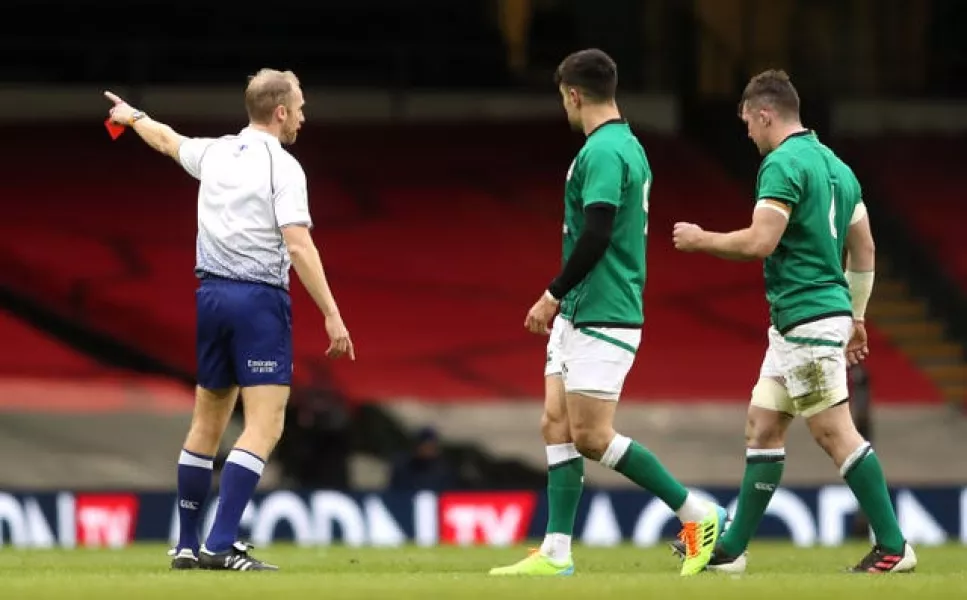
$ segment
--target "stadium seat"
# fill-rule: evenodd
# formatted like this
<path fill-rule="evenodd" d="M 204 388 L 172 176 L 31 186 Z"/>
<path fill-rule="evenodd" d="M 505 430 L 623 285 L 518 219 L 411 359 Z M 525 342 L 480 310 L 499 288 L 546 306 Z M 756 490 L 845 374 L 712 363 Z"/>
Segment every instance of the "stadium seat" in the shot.
<path fill-rule="evenodd" d="M 888 203 L 891 209 L 910 223 L 919 240 L 932 250 L 951 278 L 967 291 L 967 245 L 963 244 L 960 228 L 951 226 L 950 216 L 962 212 L 963 187 L 959 175 L 967 155 L 962 141 L 945 137 L 917 138 L 896 137 L 887 139 L 865 140 L 844 140 L 843 145 L 864 176 L 871 178 L 871 187 L 875 186 L 878 197 Z"/>
<path fill-rule="evenodd" d="M 42 377 L 52 374 L 65 378 L 78 377 L 87 377 L 106 374 L 111 370 L 84 354 L 75 350 L 56 339 L 48 336 L 4 310 L 0 310 L 0 338 L 3 342 L 0 346 L 0 377 Z"/>
<path fill-rule="evenodd" d="M 193 397 L 190 389 L 181 382 L 167 378 L 134 373 L 104 365 L 89 356 L 42 332 L 5 310 L 0 310 L 0 389 L 0 413 L 77 413 L 120 412 L 183 413 L 191 408 Z"/>

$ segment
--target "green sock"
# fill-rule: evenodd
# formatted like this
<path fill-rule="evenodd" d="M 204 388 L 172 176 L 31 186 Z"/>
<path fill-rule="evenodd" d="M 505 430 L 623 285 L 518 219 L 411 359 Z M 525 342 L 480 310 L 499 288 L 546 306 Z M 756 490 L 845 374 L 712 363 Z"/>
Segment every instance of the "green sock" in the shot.
<path fill-rule="evenodd" d="M 718 543 L 729 556 L 736 557 L 745 552 L 760 523 L 781 479 L 784 468 L 785 453 L 784 449 L 747 449 L 746 466 L 736 511 L 731 524 Z"/>
<path fill-rule="evenodd" d="M 877 543 L 887 551 L 903 554 L 905 539 L 900 528 L 889 494 L 884 474 L 879 460 L 867 441 L 846 460 L 841 468 L 841 473 L 856 497 L 861 508 L 866 515 L 875 535 Z"/>
<path fill-rule="evenodd" d="M 600 461 L 603 465 L 614 469 L 635 483 L 653 494 L 664 502 L 674 511 L 678 511 L 684 504 L 689 491 L 676 479 L 668 471 L 653 453 L 638 443 L 624 436 L 616 435 Z"/>
<path fill-rule="evenodd" d="M 584 465 L 584 459 L 574 449 L 573 454 L 578 456 L 560 457 L 561 462 L 552 463 L 549 459 L 547 491 L 548 505 L 548 517 L 546 533 L 561 533 L 569 536 L 573 535 L 574 525 L 578 506 L 583 489 Z M 574 445 L 566 445 L 572 450 Z"/>

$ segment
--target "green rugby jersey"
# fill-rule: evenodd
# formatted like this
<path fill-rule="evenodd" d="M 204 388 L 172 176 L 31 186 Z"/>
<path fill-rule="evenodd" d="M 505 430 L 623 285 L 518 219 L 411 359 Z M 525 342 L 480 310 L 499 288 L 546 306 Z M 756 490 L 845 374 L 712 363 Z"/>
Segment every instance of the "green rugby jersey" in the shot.
<path fill-rule="evenodd" d="M 652 181 L 652 173 L 644 150 L 626 122 L 616 119 L 602 124 L 590 134 L 569 169 L 566 184 L 563 241 L 563 262 L 567 262 L 583 230 L 585 206 L 598 203 L 614 205 L 616 212 L 610 243 L 605 254 L 581 283 L 565 295 L 561 303 L 561 315 L 576 326 L 639 327 L 643 325 L 643 292 L 646 276 L 646 249 L 649 189 Z"/>
<path fill-rule="evenodd" d="M 756 188 L 756 201 L 771 199 L 788 205 L 791 209 L 788 225 L 774 253 L 764 260 L 765 287 L 772 323 L 782 334 L 800 324 L 834 316 L 852 315 L 851 299 L 843 268 L 843 255 L 847 231 L 855 208 L 863 200 L 860 185 L 851 169 L 810 130 L 790 136 L 764 158 L 759 169 Z"/>

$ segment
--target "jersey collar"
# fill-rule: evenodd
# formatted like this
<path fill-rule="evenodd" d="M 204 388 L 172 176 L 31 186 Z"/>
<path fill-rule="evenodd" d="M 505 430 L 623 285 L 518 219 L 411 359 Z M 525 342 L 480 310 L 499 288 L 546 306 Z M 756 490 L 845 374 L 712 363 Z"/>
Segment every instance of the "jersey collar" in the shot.
<path fill-rule="evenodd" d="M 258 130 L 251 127 L 244 127 L 239 134 L 241 136 L 253 136 L 267 142 L 274 143 L 277 145 L 281 145 L 279 139 L 272 135 L 263 131 Z"/>
<path fill-rule="evenodd" d="M 626 124 L 627 120 L 622 117 L 611 119 L 602 123 L 590 132 L 588 133 L 587 137 L 590 137 L 603 128 L 609 125 L 618 124 Z"/>
<path fill-rule="evenodd" d="M 803 129 L 803 130 L 790 134 L 780 142 L 779 147 L 788 140 L 797 137 L 803 137 L 813 135 L 814 131 L 810 129 Z"/>

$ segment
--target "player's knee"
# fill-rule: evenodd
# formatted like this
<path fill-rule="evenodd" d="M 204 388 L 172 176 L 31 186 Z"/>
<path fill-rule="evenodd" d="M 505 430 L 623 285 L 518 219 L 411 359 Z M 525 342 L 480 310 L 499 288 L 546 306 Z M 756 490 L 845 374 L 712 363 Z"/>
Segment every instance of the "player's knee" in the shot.
<path fill-rule="evenodd" d="M 851 432 L 842 430 L 842 428 L 824 426 L 820 427 L 811 428 L 811 432 L 818 445 L 830 456 L 834 458 L 846 454 L 856 445 Z"/>
<path fill-rule="evenodd" d="M 791 418 L 792 405 L 785 387 L 776 380 L 769 378 L 761 378 L 753 388 L 751 403 L 748 413 L 745 431 L 746 444 L 749 449 L 771 449 L 783 447 L 786 429 Z"/>
<path fill-rule="evenodd" d="M 223 433 L 222 423 L 214 419 L 201 418 L 196 415 L 191 424 L 189 432 L 189 438 L 201 443 L 208 444 L 217 444 Z"/>
<path fill-rule="evenodd" d="M 765 415 L 750 412 L 747 419 L 745 432 L 746 444 L 747 448 L 756 449 L 763 449 L 782 448 L 784 444 L 785 427 L 779 420 Z"/>
<path fill-rule="evenodd" d="M 245 429 L 248 434 L 258 437 L 266 446 L 274 447 L 281 438 L 284 427 L 284 412 L 278 414 L 264 415 L 250 423 L 246 423 Z"/>
<path fill-rule="evenodd" d="M 565 414 L 545 410 L 542 415 L 541 422 L 541 430 L 544 440 L 548 443 L 567 443 L 570 439 L 569 425 Z"/>
<path fill-rule="evenodd" d="M 193 416 L 185 444 L 188 449 L 205 454 L 214 454 L 221 440 L 227 424 L 227 420 L 223 415 L 213 411 L 196 410 Z"/>
<path fill-rule="evenodd" d="M 266 456 L 273 451 L 281 437 L 284 427 L 284 405 L 280 404 L 277 409 L 267 410 L 263 408 L 257 411 L 247 411 L 244 430 L 241 438 L 245 443 L 244 447 L 255 452 L 260 456 Z"/>
<path fill-rule="evenodd" d="M 816 442 L 829 456 L 838 461 L 848 455 L 864 441 L 862 437 L 857 430 L 852 420 L 848 416 L 833 414 L 830 408 L 825 414 L 821 413 L 807 422 L 811 434 Z"/>
<path fill-rule="evenodd" d="M 609 428 L 602 428 L 586 427 L 579 425 L 571 425 L 570 432 L 575 447 L 582 456 L 594 460 L 599 460 L 604 454 L 611 440 L 614 436 L 614 431 Z"/>
<path fill-rule="evenodd" d="M 193 422 L 191 426 L 184 442 L 184 448 L 192 452 L 208 456 L 212 456 L 216 454 L 223 434 L 222 430 L 207 424 L 203 425 Z"/>

